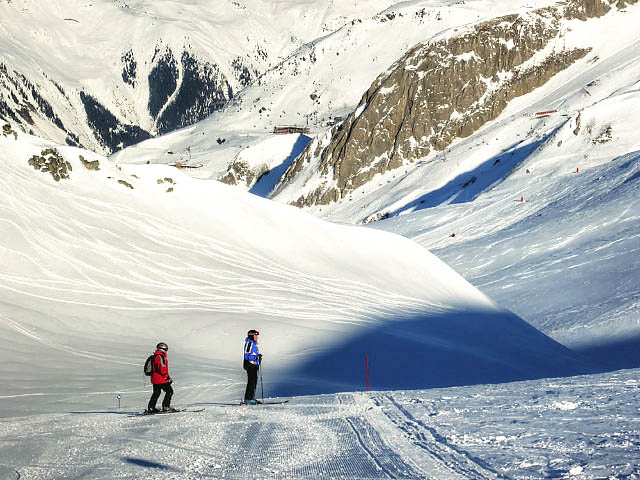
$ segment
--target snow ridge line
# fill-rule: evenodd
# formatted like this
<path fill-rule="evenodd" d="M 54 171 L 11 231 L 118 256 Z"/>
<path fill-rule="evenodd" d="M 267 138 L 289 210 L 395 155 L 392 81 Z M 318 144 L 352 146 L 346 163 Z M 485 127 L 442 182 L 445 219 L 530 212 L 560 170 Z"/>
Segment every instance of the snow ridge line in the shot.
<path fill-rule="evenodd" d="M 451 444 L 434 429 L 416 418 L 390 395 L 385 395 L 372 398 L 379 407 L 390 406 L 395 408 L 381 408 L 382 412 L 401 430 L 406 433 L 412 443 L 419 447 L 444 466 L 448 470 L 467 479 L 476 479 L 480 480 L 491 479 L 512 480 L 508 476 L 496 471 L 482 460 L 473 456 Z"/>

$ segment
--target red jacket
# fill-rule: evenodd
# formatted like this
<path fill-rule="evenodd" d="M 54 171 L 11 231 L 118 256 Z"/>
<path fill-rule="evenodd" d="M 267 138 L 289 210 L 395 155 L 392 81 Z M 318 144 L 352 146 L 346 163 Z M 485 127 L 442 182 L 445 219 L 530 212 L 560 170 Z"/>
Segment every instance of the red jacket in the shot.
<path fill-rule="evenodd" d="M 170 378 L 168 368 L 168 361 L 166 352 L 159 350 L 154 351 L 155 358 L 154 356 L 153 372 L 151 376 L 151 384 L 164 384 L 169 382 Z"/>

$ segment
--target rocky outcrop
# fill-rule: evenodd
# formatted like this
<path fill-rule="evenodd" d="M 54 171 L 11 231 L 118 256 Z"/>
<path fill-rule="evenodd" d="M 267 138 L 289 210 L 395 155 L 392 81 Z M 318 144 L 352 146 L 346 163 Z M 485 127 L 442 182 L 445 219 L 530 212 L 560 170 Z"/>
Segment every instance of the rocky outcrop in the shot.
<path fill-rule="evenodd" d="M 13 135 L 14 139 L 17 139 L 18 135 L 16 131 L 12 129 L 11 124 L 7 123 L 3 125 L 2 132 L 3 136 L 8 137 L 6 136 Z"/>
<path fill-rule="evenodd" d="M 120 179 L 116 181 L 118 182 L 117 183 L 122 185 L 130 189 L 134 189 L 133 185 L 125 180 Z"/>
<path fill-rule="evenodd" d="M 99 165 L 99 160 L 89 161 L 85 159 L 82 155 L 79 155 L 79 160 L 84 167 L 89 170 L 96 171 L 100 170 Z"/>
<path fill-rule="evenodd" d="M 67 129 L 50 102 L 41 92 L 40 86 L 30 80 L 24 75 L 19 72 L 10 70 L 5 63 L 0 63 L 0 117 L 13 121 L 17 125 L 21 126 L 25 131 L 31 129 L 35 124 L 34 117 L 43 118 L 66 136 L 68 145 L 79 145 L 74 141 L 78 138 Z M 56 91 L 61 91 L 60 87 L 54 83 Z"/>
<path fill-rule="evenodd" d="M 242 160 L 236 160 L 230 166 L 226 174 L 219 178 L 218 180 L 229 185 L 237 185 L 241 184 L 250 187 L 263 175 L 269 172 L 269 167 L 266 165 L 262 165 L 253 168 L 246 162 Z"/>
<path fill-rule="evenodd" d="M 63 158 L 55 148 L 50 148 L 42 151 L 40 155 L 34 155 L 28 160 L 28 164 L 36 170 L 50 174 L 55 181 L 59 181 L 62 179 L 69 179 L 69 172 L 72 171 L 72 167 L 70 163 Z"/>
<path fill-rule="evenodd" d="M 345 198 L 352 191 L 370 181 L 375 175 L 395 169 L 447 147 L 456 138 L 467 137 L 487 122 L 496 118 L 513 98 L 529 93 L 588 53 L 588 49 L 557 49 L 552 47 L 562 42 L 552 42 L 561 36 L 564 22 L 569 19 L 584 19 L 601 16 L 610 9 L 609 4 L 598 0 L 574 0 L 521 15 L 510 15 L 479 24 L 449 38 L 416 46 L 377 79 L 363 96 L 354 112 L 327 137 L 314 140 L 287 171 L 276 191 L 282 191 L 286 185 L 308 168 L 319 168 L 321 180 L 315 178 L 293 204 L 299 206 L 322 205 Z"/>

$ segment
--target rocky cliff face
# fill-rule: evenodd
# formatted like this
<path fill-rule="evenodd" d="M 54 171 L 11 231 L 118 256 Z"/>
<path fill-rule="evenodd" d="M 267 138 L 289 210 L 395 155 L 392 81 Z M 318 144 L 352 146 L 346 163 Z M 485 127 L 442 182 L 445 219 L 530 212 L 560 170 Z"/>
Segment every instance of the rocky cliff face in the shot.
<path fill-rule="evenodd" d="M 78 137 L 61 119 L 50 101 L 49 95 L 43 92 L 39 84 L 35 83 L 19 72 L 11 69 L 4 63 L 0 61 L 0 117 L 6 120 L 10 120 L 27 131 L 31 130 L 38 122 L 47 124 L 51 130 L 56 130 L 63 139 L 70 145 L 77 145 L 79 141 Z M 68 107 L 69 103 L 65 91 L 56 82 L 51 82 L 56 95 L 64 99 L 63 104 Z"/>
<path fill-rule="evenodd" d="M 608 3 L 598 0 L 574 0 L 522 15 L 510 15 L 479 24 L 448 38 L 416 46 L 374 82 L 363 96 L 354 112 L 328 136 L 314 140 L 287 171 L 277 191 L 282 191 L 288 184 L 308 176 L 304 189 L 294 204 L 298 206 L 322 205 L 342 199 L 355 189 L 369 182 L 374 176 L 410 163 L 433 152 L 445 149 L 454 139 L 468 136 L 501 113 L 509 101 L 542 85 L 553 76 L 587 54 L 589 49 L 572 49 L 552 48 L 562 42 L 551 42 L 561 36 L 564 22 L 571 19 L 586 19 L 603 15 L 611 8 Z M 308 172 L 317 168 L 321 173 L 320 181 Z"/>

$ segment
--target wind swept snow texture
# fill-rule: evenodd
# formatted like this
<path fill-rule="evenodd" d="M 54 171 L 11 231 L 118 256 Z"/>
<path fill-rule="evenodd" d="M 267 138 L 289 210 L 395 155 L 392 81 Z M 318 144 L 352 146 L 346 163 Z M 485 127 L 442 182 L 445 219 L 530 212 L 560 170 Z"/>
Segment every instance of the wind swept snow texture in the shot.
<path fill-rule="evenodd" d="M 144 401 L 140 366 L 158 340 L 169 343 L 172 375 L 182 391 L 194 388 L 196 396 L 210 388 L 223 398 L 240 398 L 245 376 L 239 367 L 241 343 L 249 327 L 260 329 L 268 396 L 365 389 L 364 358 L 368 353 L 375 368 L 372 379 L 373 388 L 409 388 L 465 384 L 573 374 L 581 368 L 573 354 L 491 301 L 443 263 L 414 242 L 387 232 L 327 223 L 295 208 L 265 200 L 214 181 L 195 180 L 171 167 L 155 165 L 114 167 L 103 157 L 71 147 L 55 146 L 24 134 L 17 138 L 0 136 L 0 147 L 7 171 L 0 179 L 1 213 L 0 330 L 7 343 L 0 353 L 0 371 L 6 382 L 1 400 L 4 415 L 41 409 L 59 411 L 66 392 L 75 392 L 74 405 L 99 390 L 94 403 L 104 402 L 109 392 L 127 391 Z M 52 146 L 73 168 L 68 179 L 55 182 L 49 173 L 34 170 L 26 159 Z M 78 155 L 100 162 L 99 171 L 85 169 Z"/>

